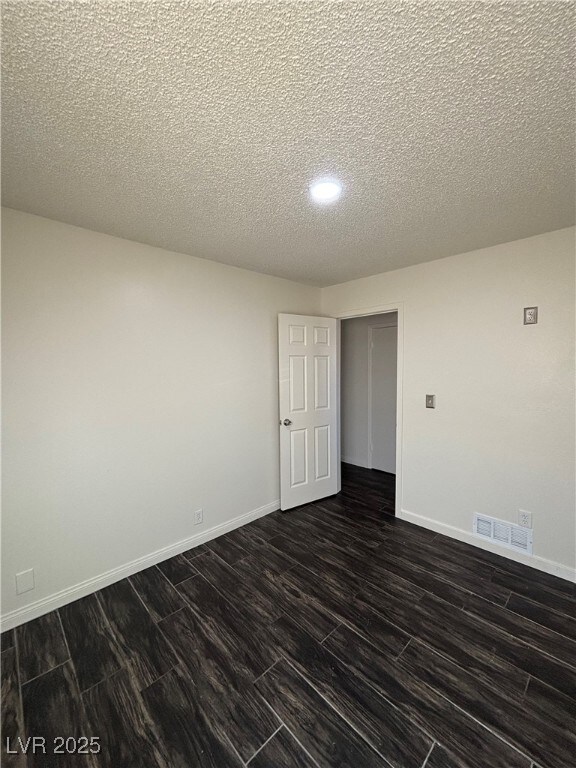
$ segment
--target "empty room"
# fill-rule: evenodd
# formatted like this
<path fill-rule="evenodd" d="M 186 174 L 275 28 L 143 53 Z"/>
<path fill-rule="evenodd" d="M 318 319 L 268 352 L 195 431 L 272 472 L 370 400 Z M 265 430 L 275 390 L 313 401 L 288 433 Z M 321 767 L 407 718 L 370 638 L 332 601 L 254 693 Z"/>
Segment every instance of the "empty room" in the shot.
<path fill-rule="evenodd" d="M 576 763 L 576 229 L 576 1 L 562 0 L 2 0 L 2 281 L 1 766 L 8 768 L 572 768 Z"/>

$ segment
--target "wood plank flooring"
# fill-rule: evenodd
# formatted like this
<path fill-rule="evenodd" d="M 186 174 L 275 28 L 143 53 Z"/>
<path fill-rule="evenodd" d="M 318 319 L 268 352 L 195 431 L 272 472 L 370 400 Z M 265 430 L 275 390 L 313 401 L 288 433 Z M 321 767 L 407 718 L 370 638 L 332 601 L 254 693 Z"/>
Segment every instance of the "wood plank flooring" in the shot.
<path fill-rule="evenodd" d="M 144 571 L 2 635 L 2 765 L 21 768 L 75 766 L 93 768 L 451 768 L 572 768 L 576 763 L 576 586 L 394 518 L 394 476 L 343 464 L 343 489 L 339 495 L 287 513 L 277 512 Z M 98 737 L 102 750 L 97 754 L 53 754 L 55 737 Z M 6 737 L 13 749 L 33 735 L 46 738 L 46 753 L 6 753 Z"/>

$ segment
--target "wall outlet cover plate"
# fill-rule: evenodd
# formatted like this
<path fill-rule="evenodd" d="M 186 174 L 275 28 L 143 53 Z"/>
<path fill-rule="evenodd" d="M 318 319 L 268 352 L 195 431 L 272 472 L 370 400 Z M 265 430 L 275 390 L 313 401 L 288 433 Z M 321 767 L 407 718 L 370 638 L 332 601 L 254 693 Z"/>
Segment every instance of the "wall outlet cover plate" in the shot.
<path fill-rule="evenodd" d="M 430 408 L 434 409 L 436 406 L 436 397 L 435 395 L 427 394 L 426 397 L 426 408 Z"/>
<path fill-rule="evenodd" d="M 23 594 L 34 589 L 35 587 L 34 569 L 30 569 L 16 574 L 15 580 L 16 582 L 16 594 Z"/>
<path fill-rule="evenodd" d="M 524 307 L 524 325 L 531 324 L 537 324 L 538 320 L 538 307 Z"/>

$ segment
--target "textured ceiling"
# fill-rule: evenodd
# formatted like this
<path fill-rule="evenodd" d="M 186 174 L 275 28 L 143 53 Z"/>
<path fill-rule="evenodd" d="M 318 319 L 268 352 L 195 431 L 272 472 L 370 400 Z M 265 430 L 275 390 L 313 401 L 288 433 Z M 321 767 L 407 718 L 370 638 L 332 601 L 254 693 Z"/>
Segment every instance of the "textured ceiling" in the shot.
<path fill-rule="evenodd" d="M 88 228 L 194 255 L 319 285 L 327 285 L 567 226 L 574 221 L 574 2 L 378 2 L 333 1 L 213 2 L 75 0 L 71 2 L 3 1 L 3 204 Z M 332 207 L 317 208 L 310 204 L 306 189 L 311 178 L 333 174 L 345 182 L 345 196 Z"/>

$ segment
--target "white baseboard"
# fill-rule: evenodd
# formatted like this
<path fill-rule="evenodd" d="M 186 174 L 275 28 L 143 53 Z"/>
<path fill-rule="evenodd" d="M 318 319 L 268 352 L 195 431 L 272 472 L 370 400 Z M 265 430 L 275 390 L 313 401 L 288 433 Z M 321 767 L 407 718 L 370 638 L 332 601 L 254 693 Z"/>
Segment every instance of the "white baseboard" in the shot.
<path fill-rule="evenodd" d="M 79 583 L 59 592 L 0 616 L 0 630 L 5 631 L 88 595 L 155 564 L 222 535 L 279 509 L 281 503 L 277 500 L 185 539 L 165 547 L 118 567 Z"/>
<path fill-rule="evenodd" d="M 442 523 L 427 517 L 402 509 L 399 515 L 401 519 L 485 550 L 571 582 L 576 582 L 576 570 L 560 563 L 534 555 L 530 556 L 515 552 L 484 541 L 476 536 L 470 531 L 466 531 L 457 527 Z"/>
<path fill-rule="evenodd" d="M 341 456 L 341 462 L 345 463 L 364 468 L 369 468 L 365 460 L 361 460 L 353 457 L 345 457 Z"/>

